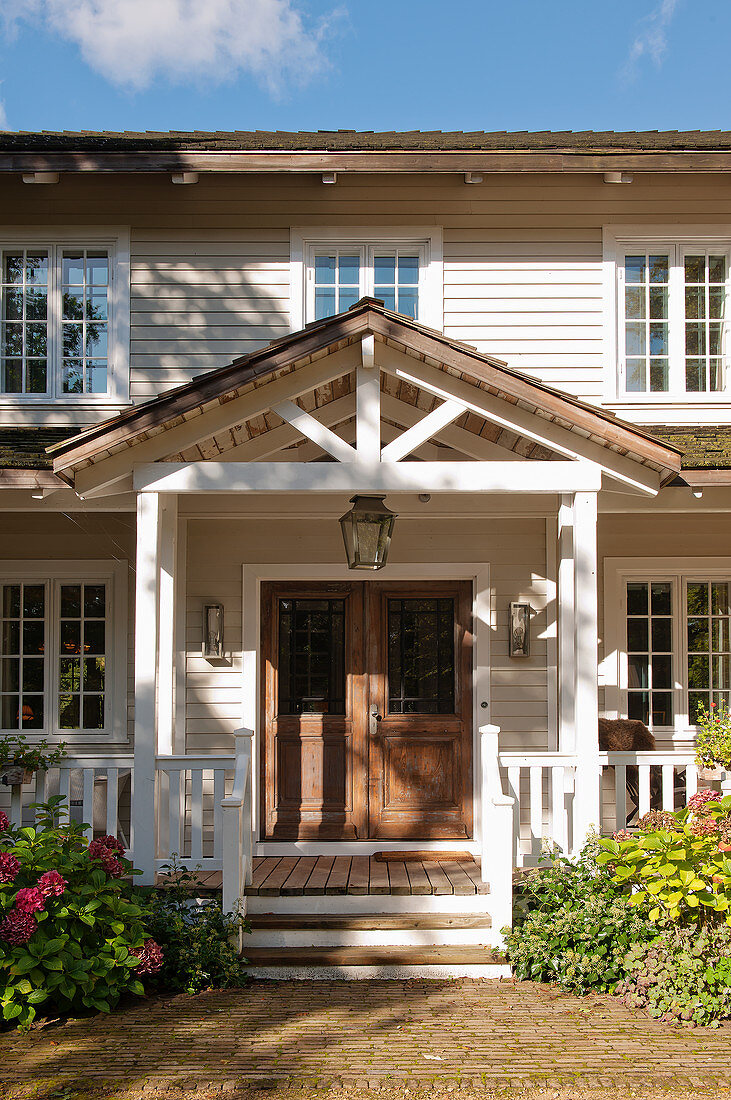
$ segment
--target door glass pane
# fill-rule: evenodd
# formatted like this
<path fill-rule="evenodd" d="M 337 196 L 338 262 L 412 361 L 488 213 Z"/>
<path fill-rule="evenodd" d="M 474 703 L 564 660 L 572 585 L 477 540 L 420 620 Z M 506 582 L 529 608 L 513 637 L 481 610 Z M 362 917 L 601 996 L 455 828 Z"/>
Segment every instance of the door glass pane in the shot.
<path fill-rule="evenodd" d="M 454 642 L 455 609 L 453 598 L 432 599 L 389 599 L 387 613 L 388 665 L 388 714 L 450 714 L 455 712 L 455 665 Z"/>
<path fill-rule="evenodd" d="M 328 714 L 345 714 L 345 603 L 343 599 L 305 599 L 295 598 L 278 600 L 278 713 L 284 715 L 313 713 Z"/>

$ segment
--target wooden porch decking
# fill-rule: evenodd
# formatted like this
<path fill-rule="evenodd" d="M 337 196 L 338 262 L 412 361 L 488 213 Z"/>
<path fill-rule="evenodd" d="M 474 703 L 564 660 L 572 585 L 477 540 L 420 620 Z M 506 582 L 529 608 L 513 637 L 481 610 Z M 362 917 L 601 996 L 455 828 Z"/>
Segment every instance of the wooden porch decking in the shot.
<path fill-rule="evenodd" d="M 270 857 L 253 858 L 252 884 L 246 890 L 247 896 L 400 895 L 481 895 L 489 893 L 489 885 L 481 881 L 479 861 L 390 860 L 383 862 L 368 856 L 314 857 Z M 203 871 L 196 874 L 196 887 L 207 893 L 221 890 L 222 876 L 220 871 Z M 169 883 L 169 876 L 157 874 L 155 884 L 162 888 Z"/>
<path fill-rule="evenodd" d="M 397 861 L 382 862 L 367 856 L 320 857 L 255 857 L 251 884 L 246 891 L 248 896 L 384 895 L 471 895 L 488 893 L 488 884 L 481 882 L 479 862 Z"/>

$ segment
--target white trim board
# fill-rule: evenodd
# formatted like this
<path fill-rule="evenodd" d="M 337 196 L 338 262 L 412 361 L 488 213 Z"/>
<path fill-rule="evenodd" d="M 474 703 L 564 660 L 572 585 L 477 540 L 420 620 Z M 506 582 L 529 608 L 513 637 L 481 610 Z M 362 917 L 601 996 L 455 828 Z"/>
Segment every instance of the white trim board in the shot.
<path fill-rule="evenodd" d="M 273 854 L 289 854 L 283 849 L 290 849 L 292 854 L 326 854 L 336 844 L 339 854 L 347 854 L 345 842 L 260 842 L 261 816 L 259 781 L 261 753 L 260 698 L 261 583 L 268 581 L 335 581 L 354 580 L 353 572 L 342 563 L 294 564 L 245 563 L 242 567 L 242 726 L 254 730 L 252 766 L 252 809 L 254 838 L 254 855 Z M 473 581 L 473 778 L 474 836 L 472 842 L 459 841 L 459 846 L 479 852 L 480 839 L 481 803 L 479 780 L 481 776 L 479 726 L 490 721 L 490 633 L 495 627 L 495 592 L 490 586 L 488 562 L 475 563 L 448 563 L 426 566 L 422 563 L 388 564 L 374 575 L 360 576 L 355 579 L 373 581 L 468 580 Z M 422 841 L 388 843 L 367 841 L 356 843 L 352 854 L 362 854 L 383 849 L 417 850 L 426 848 L 454 850 L 456 841 L 426 843 Z"/>

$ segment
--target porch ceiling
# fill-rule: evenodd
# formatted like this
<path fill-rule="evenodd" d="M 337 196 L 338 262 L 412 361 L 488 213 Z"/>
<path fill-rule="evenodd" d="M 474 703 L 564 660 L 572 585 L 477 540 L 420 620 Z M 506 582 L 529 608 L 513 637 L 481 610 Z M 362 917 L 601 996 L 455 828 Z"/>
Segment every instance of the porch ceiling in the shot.
<path fill-rule="evenodd" d="M 282 399 L 314 416 L 325 428 L 349 442 L 355 408 L 354 376 L 363 337 L 374 336 L 376 362 L 380 370 L 382 425 L 406 429 L 454 397 L 466 409 L 413 452 L 412 457 L 537 460 L 564 458 L 568 449 L 599 462 L 611 474 L 613 466 L 643 466 L 656 473 L 663 484 L 681 469 L 678 450 L 613 417 L 511 370 L 505 363 L 386 309 L 375 299 L 364 299 L 347 312 L 310 325 L 297 332 L 49 448 L 55 472 L 79 488 L 79 474 L 84 485 L 109 485 L 129 475 L 136 464 L 154 462 L 255 461 L 274 456 L 311 461 L 325 454 L 275 411 Z"/>

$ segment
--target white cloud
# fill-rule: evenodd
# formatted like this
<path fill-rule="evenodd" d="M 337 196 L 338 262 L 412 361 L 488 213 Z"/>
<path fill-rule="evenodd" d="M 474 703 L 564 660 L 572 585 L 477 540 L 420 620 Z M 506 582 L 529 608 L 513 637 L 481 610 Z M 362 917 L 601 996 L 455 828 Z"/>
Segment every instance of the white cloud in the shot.
<path fill-rule="evenodd" d="M 660 0 L 660 4 L 638 23 L 639 30 L 632 43 L 623 72 L 626 78 L 631 79 L 636 75 L 637 68 L 643 58 L 649 58 L 656 67 L 660 67 L 667 48 L 667 30 L 680 0 Z"/>
<path fill-rule="evenodd" d="M 321 42 L 328 23 L 308 26 L 297 7 L 297 0 L 8 0 L 3 4 L 6 24 L 10 28 L 20 20 L 40 21 L 55 34 L 76 44 L 87 64 L 111 82 L 122 87 L 140 91 L 160 77 L 179 83 L 191 80 L 215 83 L 236 77 L 241 72 L 251 73 L 276 93 L 287 80 L 302 82 L 325 66 Z"/>

